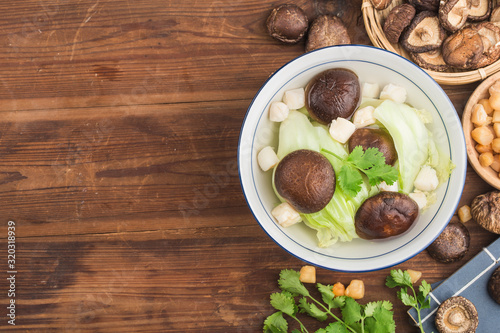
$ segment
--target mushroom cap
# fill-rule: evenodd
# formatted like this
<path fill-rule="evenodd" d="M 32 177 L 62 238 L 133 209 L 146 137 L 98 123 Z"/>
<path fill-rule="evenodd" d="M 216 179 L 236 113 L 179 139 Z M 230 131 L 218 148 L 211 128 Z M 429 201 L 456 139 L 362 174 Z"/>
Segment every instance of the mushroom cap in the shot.
<path fill-rule="evenodd" d="M 492 1 L 486 0 L 477 0 L 471 2 L 471 6 L 467 19 L 469 21 L 475 22 L 482 21 L 488 19 L 492 9 Z"/>
<path fill-rule="evenodd" d="M 410 53 L 413 61 L 418 65 L 423 68 L 435 71 L 442 72 L 448 70 L 450 66 L 444 61 L 441 48 L 440 48 L 426 52 L 418 53 L 414 52 Z"/>
<path fill-rule="evenodd" d="M 471 0 L 445 0 L 441 6 L 440 4 L 439 13 L 439 20 L 444 28 L 450 32 L 454 32 L 458 30 L 464 26 L 467 21 L 468 16 L 471 8 Z"/>
<path fill-rule="evenodd" d="M 435 320 L 436 327 L 440 333 L 454 333 L 458 332 L 463 333 L 475 332 L 479 322 L 478 318 L 478 314 L 474 304 L 467 299 L 461 296 L 454 296 L 444 301 L 439 307 L 436 313 Z"/>
<path fill-rule="evenodd" d="M 496 5 L 491 11 L 489 19 L 490 22 L 500 22 L 500 5 Z"/>
<path fill-rule="evenodd" d="M 495 269 L 495 270 L 488 280 L 488 292 L 491 297 L 499 304 L 500 304 L 500 266 Z"/>
<path fill-rule="evenodd" d="M 481 22 L 468 25 L 446 38 L 443 44 L 443 59 L 451 66 L 463 69 L 477 69 L 489 65 L 500 58 L 500 28 L 493 23 L 489 22 Z"/>
<path fill-rule="evenodd" d="M 481 38 L 477 32 L 469 27 L 465 27 L 446 38 L 447 39 L 443 42 L 442 51 L 443 57 L 446 63 L 456 68 L 467 69 L 473 68 L 479 61 L 484 49 Z"/>
<path fill-rule="evenodd" d="M 361 96 L 361 88 L 357 74 L 351 70 L 344 68 L 332 68 L 319 73 L 314 78 L 310 80 L 305 89 L 306 103 L 306 107 L 311 117 L 315 120 L 325 125 L 340 117 L 347 119 L 351 117 L 359 103 Z"/>
<path fill-rule="evenodd" d="M 347 29 L 342 21 L 339 17 L 332 15 L 321 15 L 315 19 L 312 23 L 308 33 L 305 50 L 307 52 L 324 47 L 337 45 L 350 44 L 351 42 Z"/>
<path fill-rule="evenodd" d="M 427 247 L 427 251 L 431 257 L 440 262 L 447 263 L 455 262 L 463 258 L 469 249 L 470 243 L 470 235 L 468 229 L 461 222 L 451 221 L 437 238 Z"/>
<path fill-rule="evenodd" d="M 416 15 L 407 29 L 403 33 L 400 39 L 402 45 L 408 52 L 427 52 L 439 48 L 442 44 L 446 37 L 446 32 L 440 24 L 439 19 L 436 13 L 429 11 L 422 11 Z"/>
<path fill-rule="evenodd" d="M 383 26 L 383 30 L 387 38 L 390 42 L 394 44 L 398 43 L 400 37 L 405 28 L 409 26 L 416 13 L 416 9 L 411 5 L 407 3 L 403 3 L 392 8 L 387 16 Z"/>
<path fill-rule="evenodd" d="M 361 146 L 365 150 L 369 148 L 375 147 L 383 154 L 385 159 L 385 163 L 389 165 L 394 165 L 397 159 L 397 152 L 392 138 L 389 133 L 382 129 L 378 128 L 358 128 L 351 136 L 349 139 L 348 146 L 349 152 L 352 152 L 356 146 Z"/>
<path fill-rule="evenodd" d="M 269 35 L 279 41 L 289 44 L 294 44 L 300 41 L 306 33 L 308 28 L 308 19 L 304 11 L 296 5 L 292 4 L 284 4 L 273 9 L 266 21 L 266 25 Z"/>
<path fill-rule="evenodd" d="M 482 22 L 471 25 L 476 30 L 481 38 L 483 46 L 483 53 L 479 60 L 477 64 L 475 64 L 476 68 L 484 67 L 492 63 L 497 60 L 500 56 L 500 29 L 497 25 L 490 22 Z"/>
<path fill-rule="evenodd" d="M 479 195 L 475 197 L 471 204 L 471 214 L 474 220 L 485 229 L 493 233 L 500 234 L 500 191 L 492 191 L 487 193 Z"/>
<path fill-rule="evenodd" d="M 287 154 L 277 165 L 274 175 L 274 181 L 275 187 L 279 195 L 298 211 L 302 213 L 313 213 L 321 210 L 328 204 L 333 196 L 335 189 L 335 172 L 329 160 L 318 152 L 306 149 L 300 149 Z"/>
<path fill-rule="evenodd" d="M 442 0 L 408 0 L 408 3 L 412 5 L 419 11 L 433 11 L 437 12 L 439 8 L 440 2 Z"/>
<path fill-rule="evenodd" d="M 370 240 L 373 239 L 382 239 L 399 235 L 405 232 L 410 228 L 417 218 L 419 213 L 419 208 L 417 203 L 407 195 L 399 192 L 383 191 L 365 200 L 355 214 L 355 228 L 357 235 L 361 238 Z"/>

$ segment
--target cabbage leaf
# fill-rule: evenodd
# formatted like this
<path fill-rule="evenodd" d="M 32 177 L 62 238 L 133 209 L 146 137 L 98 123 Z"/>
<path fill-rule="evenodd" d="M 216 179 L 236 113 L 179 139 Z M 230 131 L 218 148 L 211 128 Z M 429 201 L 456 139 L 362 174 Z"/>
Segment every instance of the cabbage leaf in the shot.
<path fill-rule="evenodd" d="M 354 220 L 356 211 L 364 200 L 378 191 L 376 187 L 371 187 L 365 180 L 359 193 L 353 198 L 346 195 L 337 183 L 335 192 L 331 200 L 326 207 L 319 211 L 311 214 L 301 214 L 303 220 L 305 224 L 317 232 L 318 246 L 323 247 L 327 247 L 332 245 L 338 241 L 346 242 L 358 237 L 355 231 Z M 334 140 L 330 135 L 326 126 L 310 121 L 309 117 L 302 112 L 291 110 L 287 119 L 281 123 L 279 133 L 279 143 L 277 155 L 281 159 L 289 153 L 299 149 L 309 149 L 320 152 L 322 148 L 332 152 L 345 159 L 349 153 L 344 145 Z M 328 154 L 323 154 L 331 163 L 336 173 L 340 172 L 343 162 L 337 158 Z M 275 188 L 273 183 L 273 187 L 278 197 L 280 197 Z"/>

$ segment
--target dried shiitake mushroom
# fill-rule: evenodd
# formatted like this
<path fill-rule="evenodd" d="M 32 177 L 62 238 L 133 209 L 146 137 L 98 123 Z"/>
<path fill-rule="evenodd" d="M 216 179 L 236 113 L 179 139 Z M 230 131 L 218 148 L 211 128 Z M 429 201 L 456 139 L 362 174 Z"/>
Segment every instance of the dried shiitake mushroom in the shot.
<path fill-rule="evenodd" d="M 428 11 L 424 11 L 417 14 L 410 25 L 400 38 L 402 46 L 409 52 L 417 52 L 417 53 L 430 51 L 440 47 L 446 37 L 446 33 L 440 24 L 436 13 Z"/>
<path fill-rule="evenodd" d="M 405 3 L 399 5 L 392 8 L 387 16 L 386 20 L 384 23 L 383 30 L 389 42 L 397 44 L 404 29 L 409 26 L 416 13 L 416 9 L 412 5 Z"/>
<path fill-rule="evenodd" d="M 443 57 L 446 63 L 453 67 L 461 69 L 470 69 L 475 68 L 483 52 L 483 46 L 481 38 L 477 32 L 470 27 L 462 29 L 450 36 L 443 42 L 442 51 Z"/>
<path fill-rule="evenodd" d="M 496 7 L 492 9 L 489 19 L 490 22 L 500 22 L 500 5 L 497 5 Z"/>
<path fill-rule="evenodd" d="M 298 211 L 307 214 L 316 212 L 324 208 L 330 201 L 334 194 L 336 181 L 334 169 L 328 159 L 318 152 L 306 149 L 300 149 L 287 154 L 277 165 L 274 176 L 274 181 L 275 187 L 279 195 Z"/>
<path fill-rule="evenodd" d="M 371 2 L 374 8 L 379 9 L 377 10 L 382 10 L 387 8 L 392 2 L 392 0 L 371 0 Z"/>
<path fill-rule="evenodd" d="M 492 8 L 492 2 L 488 0 L 471 0 L 471 6 L 467 19 L 469 21 L 477 22 L 486 20 L 489 16 Z"/>
<path fill-rule="evenodd" d="M 417 203 L 407 195 L 402 193 L 396 192 L 384 191 L 365 200 L 356 213 L 355 218 L 355 227 L 357 235 L 361 238 L 366 239 L 381 239 L 399 235 L 407 231 L 412 225 L 418 216 L 419 212 L 419 208 Z"/>
<path fill-rule="evenodd" d="M 470 233 L 463 223 L 451 221 L 437 238 L 427 247 L 427 251 L 431 257 L 440 262 L 447 263 L 455 262 L 463 258 L 468 251 L 470 244 Z"/>
<path fill-rule="evenodd" d="M 500 191 L 490 191 L 490 192 L 476 196 L 473 200 L 471 204 L 471 214 L 473 219 L 480 225 L 485 229 L 493 233 L 500 234 Z"/>
<path fill-rule="evenodd" d="M 448 37 L 443 44 L 443 59 L 451 66 L 462 69 L 477 69 L 488 65 L 496 61 L 500 56 L 500 27 L 490 22 L 480 22 L 465 27 Z"/>
<path fill-rule="evenodd" d="M 484 67 L 494 62 L 499 59 L 500 55 L 500 27 L 490 22 L 482 22 L 471 25 L 476 29 L 481 38 L 483 45 L 483 54 L 480 58 L 476 68 Z"/>
<path fill-rule="evenodd" d="M 477 309 L 471 301 L 461 296 L 454 296 L 444 301 L 439 307 L 436 313 L 435 322 L 436 327 L 440 333 L 472 333 L 476 331 L 479 321 Z"/>
<path fill-rule="evenodd" d="M 493 273 L 490 277 L 488 281 L 488 285 L 487 286 L 489 295 L 499 304 L 500 304 L 500 267 L 497 267 Z"/>
<path fill-rule="evenodd" d="M 266 22 L 267 29 L 270 36 L 283 43 L 292 44 L 298 43 L 306 34 L 308 27 L 308 19 L 304 11 L 296 5 L 292 4 L 284 4 L 273 9 Z"/>
<path fill-rule="evenodd" d="M 467 21 L 467 19 L 471 6 L 471 0 L 446 0 L 441 3 L 439 10 L 439 19 L 443 27 L 450 32 L 454 32 L 458 30 L 464 26 Z"/>
<path fill-rule="evenodd" d="M 447 71 L 450 67 L 443 59 L 441 47 L 431 51 L 419 53 L 410 53 L 413 61 L 418 65 L 423 68 L 435 71 L 442 72 Z"/>
<path fill-rule="evenodd" d="M 312 23 L 308 33 L 305 51 L 307 52 L 324 47 L 336 45 L 349 44 L 351 43 L 347 29 L 341 20 L 341 19 L 336 16 L 330 15 L 321 15 L 315 19 Z"/>
<path fill-rule="evenodd" d="M 408 0 L 408 3 L 412 5 L 419 11 L 430 11 L 437 12 L 439 8 L 440 2 L 440 0 Z"/>

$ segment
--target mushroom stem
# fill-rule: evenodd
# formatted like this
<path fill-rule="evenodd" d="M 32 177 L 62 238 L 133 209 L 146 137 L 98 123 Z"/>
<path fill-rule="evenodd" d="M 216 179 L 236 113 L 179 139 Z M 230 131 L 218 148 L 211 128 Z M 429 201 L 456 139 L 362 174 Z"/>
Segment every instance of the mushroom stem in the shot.
<path fill-rule="evenodd" d="M 425 42 L 431 41 L 434 35 L 432 29 L 431 29 L 427 27 L 423 27 L 417 30 L 416 33 L 424 43 Z"/>
<path fill-rule="evenodd" d="M 461 327 L 465 321 L 467 319 L 466 318 L 462 309 L 458 308 L 455 308 L 449 312 L 448 320 L 449 324 L 450 324 L 457 327 Z"/>

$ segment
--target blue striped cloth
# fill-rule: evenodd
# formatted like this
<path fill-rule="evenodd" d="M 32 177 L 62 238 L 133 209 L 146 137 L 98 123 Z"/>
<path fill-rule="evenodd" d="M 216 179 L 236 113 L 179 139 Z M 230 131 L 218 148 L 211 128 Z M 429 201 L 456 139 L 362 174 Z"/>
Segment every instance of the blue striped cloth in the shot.
<path fill-rule="evenodd" d="M 500 264 L 500 237 L 486 248 L 485 248 L 478 254 L 447 279 L 440 283 L 434 284 L 430 295 L 431 303 L 431 307 L 421 311 L 421 315 L 424 329 L 426 333 L 438 332 L 434 324 L 435 314 L 440 304 L 447 299 L 453 296 L 462 296 L 470 300 L 475 306 L 478 312 L 479 320 L 479 324 L 476 333 L 483 333 L 500 332 L 500 305 L 493 300 L 489 295 L 487 289 L 487 284 L 490 277 L 493 272 Z M 417 312 L 413 308 L 407 312 L 416 326 L 418 322 Z"/>

